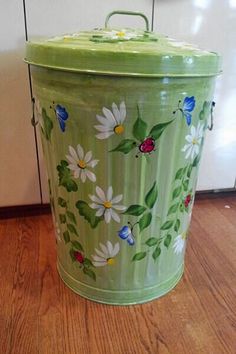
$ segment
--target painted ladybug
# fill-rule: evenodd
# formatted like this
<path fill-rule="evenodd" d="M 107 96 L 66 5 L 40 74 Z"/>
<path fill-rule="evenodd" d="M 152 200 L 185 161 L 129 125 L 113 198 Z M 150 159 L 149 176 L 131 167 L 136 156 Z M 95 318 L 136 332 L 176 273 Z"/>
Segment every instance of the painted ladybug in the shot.
<path fill-rule="evenodd" d="M 151 153 L 155 148 L 155 139 L 151 138 L 153 137 L 149 137 L 147 138 L 140 144 L 138 148 L 141 153 Z"/>

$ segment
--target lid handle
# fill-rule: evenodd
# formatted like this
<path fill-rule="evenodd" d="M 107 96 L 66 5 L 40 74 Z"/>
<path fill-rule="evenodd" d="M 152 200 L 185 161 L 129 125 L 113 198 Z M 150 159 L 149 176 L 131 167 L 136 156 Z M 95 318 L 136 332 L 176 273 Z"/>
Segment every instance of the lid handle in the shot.
<path fill-rule="evenodd" d="M 117 14 L 122 15 L 139 16 L 143 18 L 145 22 L 146 26 L 146 30 L 149 31 L 149 23 L 148 19 L 144 14 L 140 12 L 127 11 L 119 10 L 115 11 L 114 11 L 108 14 L 105 20 L 105 28 L 109 27 L 108 26 L 108 23 L 110 19 L 112 16 Z"/>

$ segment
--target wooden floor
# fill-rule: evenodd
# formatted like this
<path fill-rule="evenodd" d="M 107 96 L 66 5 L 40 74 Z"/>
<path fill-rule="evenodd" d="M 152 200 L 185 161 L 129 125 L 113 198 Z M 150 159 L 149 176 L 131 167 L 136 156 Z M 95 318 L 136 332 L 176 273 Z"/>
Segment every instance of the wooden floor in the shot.
<path fill-rule="evenodd" d="M 0 229 L 0 354 L 58 354 L 140 354 L 148 353 L 159 354 L 201 354 L 211 354 L 236 353 L 236 197 L 230 197 L 198 200 L 195 204 L 190 238 L 187 251 L 185 275 L 177 287 L 169 294 L 151 303 L 139 306 L 117 307 L 97 304 L 81 298 L 66 288 L 58 276 L 56 269 L 56 259 L 53 229 L 50 215 L 34 216 L 3 220 Z"/>

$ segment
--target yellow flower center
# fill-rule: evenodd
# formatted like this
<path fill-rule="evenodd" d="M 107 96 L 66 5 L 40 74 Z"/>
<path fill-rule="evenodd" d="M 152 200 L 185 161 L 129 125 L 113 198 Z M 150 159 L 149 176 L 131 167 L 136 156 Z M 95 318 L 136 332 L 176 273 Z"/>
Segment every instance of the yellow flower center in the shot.
<path fill-rule="evenodd" d="M 194 145 L 198 144 L 198 142 L 196 138 L 195 137 L 192 141 L 193 146 Z"/>
<path fill-rule="evenodd" d="M 185 232 L 181 234 L 181 237 L 184 241 L 187 237 L 187 232 Z"/>
<path fill-rule="evenodd" d="M 84 169 L 86 166 L 86 164 L 84 160 L 79 160 L 77 164 L 79 168 Z"/>
<path fill-rule="evenodd" d="M 114 128 L 114 132 L 119 135 L 123 133 L 124 131 L 124 126 L 122 125 L 118 125 Z"/>
<path fill-rule="evenodd" d="M 104 207 L 108 209 L 112 207 L 112 203 L 110 201 L 106 201 L 103 203 Z"/>
<path fill-rule="evenodd" d="M 120 31 L 116 33 L 117 36 L 121 38 L 125 36 L 125 32 L 124 31 Z"/>
<path fill-rule="evenodd" d="M 114 265 L 115 261 L 115 259 L 113 258 L 108 258 L 107 260 L 107 264 L 110 265 Z"/>

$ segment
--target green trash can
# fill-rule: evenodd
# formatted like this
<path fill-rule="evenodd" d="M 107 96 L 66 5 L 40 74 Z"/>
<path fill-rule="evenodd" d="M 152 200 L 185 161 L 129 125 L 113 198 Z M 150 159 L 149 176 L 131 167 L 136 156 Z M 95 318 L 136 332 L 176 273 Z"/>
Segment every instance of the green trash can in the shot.
<path fill-rule="evenodd" d="M 199 164 L 205 134 L 213 109 L 212 101 L 215 78 L 220 73 L 220 59 L 216 53 L 203 51 L 195 47 L 149 31 L 148 22 L 144 14 L 128 13 L 142 16 L 146 23 L 146 30 L 136 29 L 110 29 L 107 24 L 111 15 L 124 12 L 114 12 L 107 17 L 105 28 L 71 34 L 27 43 L 26 62 L 31 65 L 38 118 L 41 130 L 42 144 L 47 168 L 52 211 L 57 241 L 58 271 L 65 284 L 77 293 L 89 299 L 104 303 L 126 305 L 146 302 L 159 297 L 172 289 L 183 275 L 185 250 L 194 198 Z"/>

